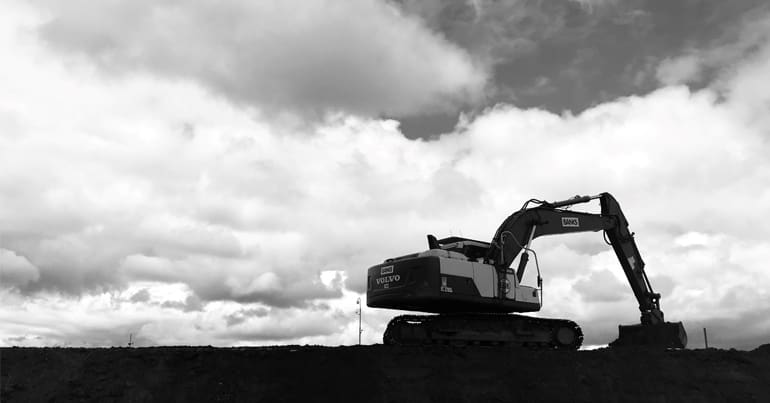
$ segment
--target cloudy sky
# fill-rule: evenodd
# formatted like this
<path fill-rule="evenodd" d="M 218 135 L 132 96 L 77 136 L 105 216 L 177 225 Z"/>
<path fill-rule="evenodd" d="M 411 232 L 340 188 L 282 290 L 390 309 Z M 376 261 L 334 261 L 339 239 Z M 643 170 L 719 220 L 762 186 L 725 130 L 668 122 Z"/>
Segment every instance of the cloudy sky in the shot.
<path fill-rule="evenodd" d="M 356 299 L 365 293 L 365 270 L 386 258 L 425 249 L 425 233 L 490 240 L 500 222 L 530 197 L 551 200 L 609 191 L 622 203 L 668 320 L 685 322 L 693 348 L 702 346 L 702 327 L 708 328 L 710 345 L 751 349 L 770 340 L 770 6 L 762 0 L 718 1 L 568 0 L 551 2 L 518 0 L 207 1 L 149 0 L 6 0 L 0 3 L 0 278 L 0 345 L 110 346 L 127 344 L 130 333 L 138 345 L 352 344 L 357 341 Z M 638 308 L 613 254 L 598 234 L 541 238 L 534 243 L 543 273 L 545 304 L 539 316 L 570 318 L 582 324 L 588 344 L 605 344 L 617 336 L 617 324 L 638 322 Z M 364 343 L 378 343 L 387 321 L 399 312 L 364 308 Z"/>

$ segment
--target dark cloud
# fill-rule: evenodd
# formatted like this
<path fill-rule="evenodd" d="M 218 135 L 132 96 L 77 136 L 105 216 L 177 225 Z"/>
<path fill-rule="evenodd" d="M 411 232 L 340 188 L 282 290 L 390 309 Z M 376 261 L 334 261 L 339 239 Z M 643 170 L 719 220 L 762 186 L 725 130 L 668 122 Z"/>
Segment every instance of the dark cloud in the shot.
<path fill-rule="evenodd" d="M 100 207 L 92 206 L 94 225 L 84 224 L 79 230 L 48 236 L 30 227 L 29 233 L 22 235 L 12 232 L 5 234 L 7 246 L 30 258 L 30 266 L 26 271 L 31 281 L 19 282 L 18 288 L 25 293 L 44 291 L 55 291 L 76 295 L 86 292 L 99 292 L 123 287 L 129 279 L 120 268 L 128 257 L 144 253 L 173 260 L 182 259 L 191 254 L 201 254 L 223 259 L 241 257 L 241 246 L 229 230 L 202 222 L 169 215 L 150 217 L 129 224 L 120 218 L 100 218 Z"/>
<path fill-rule="evenodd" d="M 39 269 L 36 267 L 25 258 L 10 250 L 0 248 L 0 288 L 25 288 L 29 283 L 38 281 L 40 277 Z"/>
<path fill-rule="evenodd" d="M 697 89 L 710 85 L 721 70 L 746 57 L 752 50 L 751 46 L 732 46 L 733 42 L 751 43 L 752 35 L 744 32 L 745 22 L 768 14 L 770 7 L 762 0 L 665 2 L 650 0 L 615 1 L 494 1 L 490 0 L 422 1 L 396 1 L 403 9 L 424 19 L 428 25 L 491 67 L 493 74 L 491 83 L 495 88 L 487 103 L 509 102 L 521 107 L 539 107 L 558 113 L 567 110 L 577 113 L 596 105 L 622 96 L 647 93 L 659 87 L 662 79 L 666 84 L 685 82 Z M 457 121 L 457 113 L 409 119 L 404 128 L 406 135 L 419 136 L 448 132 Z"/>
<path fill-rule="evenodd" d="M 169 308 L 178 309 L 184 312 L 189 312 L 202 311 L 204 307 L 203 302 L 197 295 L 193 294 L 186 297 L 185 301 L 164 301 L 160 306 L 164 308 Z"/>
<path fill-rule="evenodd" d="M 138 302 L 148 302 L 150 299 L 150 295 L 149 291 L 145 288 L 138 291 L 131 296 L 129 300 L 131 302 L 137 303 Z"/>
<path fill-rule="evenodd" d="M 225 320 L 228 327 L 238 325 L 253 317 L 263 317 L 267 316 L 271 312 L 265 308 L 255 308 L 253 309 L 242 309 L 235 312 L 231 314 L 225 315 Z"/>
<path fill-rule="evenodd" d="M 262 303 L 269 306 L 282 307 L 304 307 L 310 300 L 337 298 L 341 296 L 344 285 L 339 276 L 327 286 L 320 280 L 318 271 L 289 268 L 279 263 L 271 266 L 271 271 L 259 271 L 255 268 L 259 261 L 243 260 L 232 261 L 193 256 L 179 260 L 169 260 L 164 258 L 133 255 L 126 258 L 121 268 L 122 275 L 135 281 L 151 281 L 186 284 L 195 294 L 194 300 L 189 299 L 184 302 L 170 302 L 165 306 L 188 310 L 199 310 L 202 302 L 217 301 L 234 301 L 244 303 Z"/>
<path fill-rule="evenodd" d="M 742 29 L 744 23 L 770 11 L 770 6 L 760 0 L 665 2 L 651 0 L 613 1 L 496 1 L 486 0 L 358 2 L 348 8 L 317 2 L 298 6 L 270 2 L 257 5 L 235 0 L 211 6 L 205 3 L 105 2 L 61 5 L 57 2 L 41 1 L 52 17 L 40 30 L 45 40 L 57 49 L 82 54 L 108 70 L 126 72 L 137 70 L 194 80 L 236 102 L 276 111 L 314 115 L 336 110 L 404 119 L 402 128 L 409 137 L 428 137 L 453 130 L 461 110 L 472 115 L 497 102 L 510 102 L 520 107 L 541 107 L 554 112 L 569 110 L 575 113 L 622 96 L 647 93 L 664 84 L 685 82 L 695 89 L 709 85 L 720 72 L 756 49 L 757 39 Z M 482 95 L 488 73 L 492 79 Z M 194 131 L 182 130 L 189 137 Z"/>
<path fill-rule="evenodd" d="M 75 1 L 63 6 L 60 2 L 38 1 L 52 18 L 39 29 L 42 37 L 56 49 L 85 56 L 101 67 L 116 72 L 146 71 L 167 77 L 193 80 L 233 101 L 267 111 L 266 116 L 288 112 L 308 116 L 340 111 L 372 115 L 381 114 L 410 115 L 446 109 L 478 99 L 485 84 L 486 72 L 474 63 L 463 50 L 427 29 L 415 18 L 405 16 L 389 4 L 376 0 L 368 0 L 342 4 L 325 0 L 293 2 L 282 1 L 254 2 L 238 0 L 211 3 L 204 1 L 182 2 L 173 1 L 161 2 L 142 0 L 127 2 L 110 1 L 102 2 Z"/>
<path fill-rule="evenodd" d="M 757 54 L 770 39 L 770 27 L 767 19 L 770 14 L 770 5 L 764 3 L 762 7 L 757 7 L 739 16 L 739 23 L 731 24 L 724 24 L 719 36 L 696 42 L 691 43 L 678 54 L 672 55 L 666 58 L 657 66 L 656 77 L 661 83 L 669 85 L 678 84 L 687 84 L 693 87 L 700 88 L 710 84 L 721 91 L 723 82 L 718 79 L 723 76 L 736 66 L 747 61 Z"/>
<path fill-rule="evenodd" d="M 72 244 L 65 240 L 57 239 L 55 240 L 40 240 L 24 244 L 18 249 L 30 254 L 30 258 L 38 269 L 40 274 L 38 279 L 19 288 L 22 293 L 29 295 L 46 291 L 60 292 L 66 295 L 81 295 L 85 293 L 107 291 L 121 288 L 126 284 L 125 279 L 118 274 L 116 269 L 119 265 L 120 257 L 109 250 L 96 251 L 94 246 L 82 244 Z M 68 239 L 75 240 L 73 236 Z"/>
<path fill-rule="evenodd" d="M 317 276 L 310 275 L 306 272 L 285 272 L 281 274 L 269 273 L 251 277 L 251 282 L 237 285 L 221 283 L 217 286 L 211 287 L 204 284 L 193 284 L 193 289 L 207 300 L 230 300 L 242 303 L 261 303 L 269 306 L 282 308 L 295 307 L 305 307 L 311 299 L 330 299 L 342 297 L 342 285 L 338 284 L 330 288 L 321 283 Z"/>
<path fill-rule="evenodd" d="M 444 133 L 451 133 L 458 123 L 459 119 L 459 114 L 455 112 L 451 113 L 424 114 L 413 116 L 397 117 L 400 123 L 400 128 L 405 135 L 412 137 L 435 138 Z"/>

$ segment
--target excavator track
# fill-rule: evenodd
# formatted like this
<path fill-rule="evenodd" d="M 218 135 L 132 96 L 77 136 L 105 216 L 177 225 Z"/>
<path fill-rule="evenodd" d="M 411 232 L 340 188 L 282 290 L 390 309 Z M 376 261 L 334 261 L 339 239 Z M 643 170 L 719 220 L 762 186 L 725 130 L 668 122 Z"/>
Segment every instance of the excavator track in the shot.
<path fill-rule="evenodd" d="M 463 314 L 420 315 L 404 315 L 393 318 L 389 323 L 383 337 L 384 345 L 408 345 L 445 344 L 462 346 L 467 345 L 496 345 L 519 346 L 535 349 L 552 350 L 576 350 L 582 345 L 583 337 L 582 329 L 574 322 L 564 319 L 551 319 L 512 314 L 467 313 Z"/>

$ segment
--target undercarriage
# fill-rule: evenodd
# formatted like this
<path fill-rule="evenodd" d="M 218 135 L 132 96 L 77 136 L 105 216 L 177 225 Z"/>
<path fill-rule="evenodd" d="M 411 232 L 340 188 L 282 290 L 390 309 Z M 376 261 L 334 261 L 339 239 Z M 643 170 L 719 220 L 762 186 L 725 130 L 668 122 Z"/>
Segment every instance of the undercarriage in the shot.
<path fill-rule="evenodd" d="M 402 315 L 391 320 L 388 325 L 384 334 L 383 341 L 385 345 L 420 345 L 427 344 L 472 345 L 489 345 L 518 346 L 536 349 L 567 350 L 576 350 L 582 345 L 583 333 L 579 326 L 573 321 L 562 319 L 548 319 L 512 314 L 499 314 L 470 313 L 466 314 L 418 315 Z"/>

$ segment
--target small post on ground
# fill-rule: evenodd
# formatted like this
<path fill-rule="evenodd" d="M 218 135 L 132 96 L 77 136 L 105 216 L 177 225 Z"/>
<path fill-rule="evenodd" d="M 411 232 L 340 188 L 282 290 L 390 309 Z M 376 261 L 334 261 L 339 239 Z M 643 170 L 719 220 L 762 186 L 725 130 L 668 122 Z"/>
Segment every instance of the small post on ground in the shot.
<path fill-rule="evenodd" d="M 358 336 L 358 344 L 361 345 L 361 335 L 363 330 L 362 329 L 362 308 L 361 301 L 360 297 L 357 298 L 357 302 L 358 308 L 357 313 L 359 317 Z"/>
<path fill-rule="evenodd" d="M 132 347 L 133 346 L 132 333 L 131 334 L 130 332 L 129 337 L 128 347 Z"/>
<path fill-rule="evenodd" d="M 706 328 L 704 326 L 703 330 L 704 338 L 705 348 L 708 349 L 708 341 Z"/>

